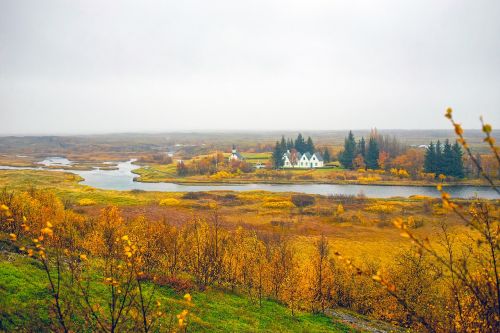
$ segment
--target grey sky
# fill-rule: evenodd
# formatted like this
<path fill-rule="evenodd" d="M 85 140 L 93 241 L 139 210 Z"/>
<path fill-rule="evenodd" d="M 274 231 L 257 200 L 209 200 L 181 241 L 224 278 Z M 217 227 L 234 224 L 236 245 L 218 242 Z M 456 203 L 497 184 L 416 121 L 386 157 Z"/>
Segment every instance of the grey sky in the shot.
<path fill-rule="evenodd" d="M 392 1 L 320 0 L 184 1 L 24 0 L 0 0 L 0 134 L 55 133 L 81 133 L 218 129 L 291 129 L 408 128 L 448 128 L 442 114 L 448 105 L 453 106 L 465 127 L 478 128 L 478 117 L 481 113 L 496 127 L 500 124 L 500 0 L 396 0 Z"/>

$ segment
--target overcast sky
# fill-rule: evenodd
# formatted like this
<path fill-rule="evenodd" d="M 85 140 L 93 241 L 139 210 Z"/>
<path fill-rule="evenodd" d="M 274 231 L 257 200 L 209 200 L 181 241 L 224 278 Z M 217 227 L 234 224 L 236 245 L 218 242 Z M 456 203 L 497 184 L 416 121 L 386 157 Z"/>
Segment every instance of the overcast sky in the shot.
<path fill-rule="evenodd" d="M 21 0 L 0 0 L 0 134 L 54 134 L 222 129 L 294 129 L 425 128 L 449 128 L 442 115 L 447 106 L 453 106 L 457 117 L 467 128 L 478 128 L 478 117 L 482 114 L 495 126 L 500 126 L 500 1 L 496 0 L 365 0 L 260 0 L 188 1 Z"/>

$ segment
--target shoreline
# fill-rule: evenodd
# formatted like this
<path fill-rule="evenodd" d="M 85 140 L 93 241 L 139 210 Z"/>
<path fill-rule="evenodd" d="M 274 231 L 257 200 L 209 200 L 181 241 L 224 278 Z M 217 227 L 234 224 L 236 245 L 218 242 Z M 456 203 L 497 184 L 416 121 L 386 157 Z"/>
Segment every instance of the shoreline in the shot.
<path fill-rule="evenodd" d="M 155 183 L 159 184 L 164 183 L 169 183 L 181 185 L 204 185 L 208 186 L 225 185 L 245 185 L 256 184 L 279 185 L 342 185 L 383 186 L 400 186 L 423 187 L 435 187 L 440 184 L 444 187 L 457 186 L 491 187 L 491 185 L 483 183 L 478 184 L 472 183 L 437 183 L 433 184 L 427 183 L 422 184 L 411 182 L 412 183 L 396 182 L 366 182 L 352 181 L 341 182 L 313 181 L 285 181 L 281 182 L 277 181 L 261 181 L 257 180 L 243 181 L 239 180 L 229 181 L 231 180 L 225 181 L 181 180 L 154 181 L 152 180 L 142 180 L 139 177 L 134 178 L 134 182 L 143 183 Z M 500 186 L 500 183 L 495 185 Z"/>

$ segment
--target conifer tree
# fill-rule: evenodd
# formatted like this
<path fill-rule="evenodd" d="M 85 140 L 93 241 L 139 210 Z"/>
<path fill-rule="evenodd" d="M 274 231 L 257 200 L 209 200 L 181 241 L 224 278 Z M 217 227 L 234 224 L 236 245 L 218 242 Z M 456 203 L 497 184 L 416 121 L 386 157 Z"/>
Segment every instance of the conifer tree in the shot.
<path fill-rule="evenodd" d="M 306 144 L 304 139 L 301 133 L 299 133 L 295 141 L 295 148 L 297 151 L 301 153 L 305 153 L 306 151 Z"/>
<path fill-rule="evenodd" d="M 455 142 L 452 148 L 453 158 L 454 163 L 453 164 L 453 176 L 459 178 L 464 178 L 464 171 L 463 158 L 463 153 L 461 147 L 458 143 L 459 142 Z"/>
<path fill-rule="evenodd" d="M 454 162 L 455 162 L 452 150 L 452 147 L 448 140 L 446 140 L 443 147 L 442 158 L 441 157 L 440 169 L 441 173 L 448 176 L 454 176 Z"/>
<path fill-rule="evenodd" d="M 424 171 L 427 173 L 435 173 L 436 171 L 436 164 L 435 166 L 436 158 L 436 152 L 434 143 L 431 140 L 431 142 L 427 148 L 425 153 L 424 164 Z"/>
<path fill-rule="evenodd" d="M 283 148 L 280 142 L 278 141 L 277 140 L 272 156 L 273 165 L 275 169 L 281 168 L 283 165 L 283 156 L 286 151 L 283 151 Z"/>
<path fill-rule="evenodd" d="M 344 146 L 344 150 L 340 153 L 339 159 L 344 168 L 351 169 L 353 168 L 353 160 L 355 156 L 356 142 L 353 134 L 352 131 L 349 131 L 348 137 L 345 138 Z"/>
<path fill-rule="evenodd" d="M 359 140 L 357 150 L 357 154 L 360 154 L 364 159 L 366 156 L 366 145 L 364 137 L 363 137 Z"/>
<path fill-rule="evenodd" d="M 369 140 L 368 147 L 366 154 L 365 162 L 368 169 L 378 169 L 379 167 L 378 159 L 379 157 L 379 149 L 378 144 L 375 138 L 371 137 Z"/>
<path fill-rule="evenodd" d="M 284 154 L 287 150 L 287 144 L 284 136 L 282 136 L 280 144 L 280 148 L 283 153 Z"/>
<path fill-rule="evenodd" d="M 325 147 L 323 155 L 323 159 L 325 163 L 327 163 L 331 162 L 331 158 L 330 153 L 328 149 L 328 148 Z"/>
<path fill-rule="evenodd" d="M 435 170 L 436 176 L 439 176 L 439 174 L 443 174 L 443 162 L 442 145 L 440 141 L 438 140 L 435 147 L 435 160 L 434 164 L 435 166 Z"/>
<path fill-rule="evenodd" d="M 309 138 L 308 136 L 307 143 L 305 145 L 306 152 L 308 152 L 312 154 L 314 153 L 315 149 L 313 141 L 310 136 Z"/>

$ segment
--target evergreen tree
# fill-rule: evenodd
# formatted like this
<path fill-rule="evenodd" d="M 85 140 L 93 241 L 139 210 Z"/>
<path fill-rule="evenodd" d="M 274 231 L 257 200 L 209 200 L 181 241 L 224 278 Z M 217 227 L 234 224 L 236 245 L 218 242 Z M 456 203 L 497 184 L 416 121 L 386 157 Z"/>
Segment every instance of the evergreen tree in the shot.
<path fill-rule="evenodd" d="M 328 148 L 325 147 L 324 151 L 323 156 L 324 163 L 328 163 L 331 162 L 331 158 L 330 153 L 328 149 Z"/>
<path fill-rule="evenodd" d="M 357 154 L 360 154 L 364 159 L 366 156 L 366 145 L 364 137 L 362 137 L 361 140 L 359 140 L 357 148 Z"/>
<path fill-rule="evenodd" d="M 295 148 L 297 151 L 301 153 L 305 153 L 307 148 L 306 145 L 305 141 L 301 133 L 299 133 L 295 141 Z"/>
<path fill-rule="evenodd" d="M 287 150 L 292 150 L 294 148 L 294 144 L 293 139 L 292 140 L 291 138 L 287 140 Z"/>
<path fill-rule="evenodd" d="M 283 156 L 286 151 L 283 150 L 283 147 L 279 141 L 277 141 L 273 152 L 272 157 L 273 164 L 275 169 L 281 168 L 282 167 L 284 162 L 283 160 Z"/>
<path fill-rule="evenodd" d="M 315 152 L 315 149 L 313 141 L 310 136 L 309 138 L 308 136 L 307 143 L 305 144 L 306 150 L 306 152 L 308 152 L 312 154 Z"/>
<path fill-rule="evenodd" d="M 453 163 L 453 176 L 459 178 L 464 178 L 464 174 L 463 153 L 461 147 L 456 141 L 452 147 Z"/>
<path fill-rule="evenodd" d="M 284 136 L 282 136 L 280 144 L 280 148 L 283 153 L 284 154 L 287 150 L 287 144 Z"/>
<path fill-rule="evenodd" d="M 368 169 L 378 169 L 379 167 L 378 159 L 379 157 L 379 149 L 378 144 L 375 138 L 371 137 L 369 140 L 368 147 L 366 154 L 365 162 Z"/>
<path fill-rule="evenodd" d="M 436 176 L 437 176 L 444 173 L 443 170 L 443 159 L 442 146 L 440 141 L 438 140 L 435 147 L 435 161 L 434 163 Z"/>
<path fill-rule="evenodd" d="M 341 153 L 339 157 L 339 159 L 344 168 L 351 169 L 353 168 L 353 160 L 355 157 L 356 142 L 353 134 L 352 131 L 349 131 L 348 137 L 345 138 L 344 149 Z"/>
<path fill-rule="evenodd" d="M 435 173 L 436 171 L 436 167 L 435 163 L 436 161 L 435 146 L 433 142 L 431 142 L 429 146 L 427 148 L 425 153 L 424 164 L 424 171 L 427 173 Z"/>
<path fill-rule="evenodd" d="M 452 146 L 447 139 L 444 144 L 441 162 L 441 173 L 448 176 L 454 176 L 454 162 L 455 162 L 452 150 Z"/>

